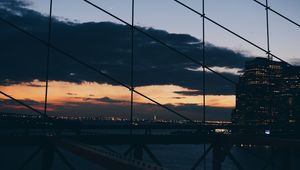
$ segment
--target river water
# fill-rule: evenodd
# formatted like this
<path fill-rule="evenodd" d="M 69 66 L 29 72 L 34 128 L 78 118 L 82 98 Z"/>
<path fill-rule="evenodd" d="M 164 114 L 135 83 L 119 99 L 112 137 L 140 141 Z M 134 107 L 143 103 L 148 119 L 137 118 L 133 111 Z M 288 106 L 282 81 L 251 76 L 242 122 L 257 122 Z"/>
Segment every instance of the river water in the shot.
<path fill-rule="evenodd" d="M 150 149 L 153 153 L 163 165 L 165 167 L 171 170 L 183 170 L 190 169 L 200 157 L 203 151 L 203 145 L 149 145 Z M 231 152 L 240 163 L 244 169 L 251 170 L 262 169 L 270 159 L 272 153 L 270 148 L 262 147 L 235 147 L 232 148 Z M 0 170 L 17 170 L 22 164 L 37 147 L 7 147 L 1 146 L 0 149 L 1 154 L 0 161 Z M 66 151 L 61 150 L 64 155 L 75 168 L 79 170 L 87 170 L 91 169 L 96 170 L 102 170 L 104 169 L 93 163 L 83 159 Z M 36 170 L 41 169 L 41 154 L 39 154 L 24 168 L 30 170 Z M 300 170 L 300 156 L 298 151 L 292 151 L 291 167 L 295 170 Z M 279 168 L 281 160 L 286 155 L 274 154 L 275 156 L 268 169 L 283 169 L 283 167 Z M 53 169 L 58 170 L 64 170 L 68 168 L 56 154 L 54 162 Z M 233 170 L 237 169 L 232 161 L 227 157 L 221 166 L 225 170 Z M 117 152 L 124 153 L 128 148 L 128 146 L 122 145 L 118 146 L 108 146 Z M 211 153 L 207 155 L 206 164 L 208 170 L 212 169 L 212 155 Z M 145 154 L 144 161 L 151 161 L 149 157 Z M 202 163 L 198 169 L 202 169 L 203 165 Z"/>

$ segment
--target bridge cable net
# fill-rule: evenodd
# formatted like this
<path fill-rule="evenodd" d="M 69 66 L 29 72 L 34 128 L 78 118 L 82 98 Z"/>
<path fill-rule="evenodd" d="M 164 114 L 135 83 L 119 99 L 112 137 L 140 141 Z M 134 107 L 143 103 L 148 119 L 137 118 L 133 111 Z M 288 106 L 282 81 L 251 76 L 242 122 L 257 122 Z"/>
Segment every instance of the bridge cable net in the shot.
<path fill-rule="evenodd" d="M 38 41 L 42 44 L 46 46 L 48 46 L 48 45 L 53 49 L 59 53 L 71 59 L 76 62 L 93 71 L 107 78 L 124 87 L 130 90 L 131 90 L 131 87 L 118 80 L 98 69 L 90 65 L 59 48 L 58 48 L 50 43 L 49 45 L 46 41 L 45 41 L 26 31 L 14 24 L 9 21 L 5 20 L 7 19 L 0 18 L 1 21 L 5 23 L 22 32 L 32 38 Z M 146 99 L 156 104 L 165 109 L 182 118 L 191 122 L 191 123 L 198 124 L 191 119 L 187 117 L 182 115 L 176 111 L 172 109 L 167 106 L 160 103 L 153 99 L 134 89 L 132 89 L 132 91 Z M 41 112 L 35 109 L 33 110 L 33 108 L 23 103 L 22 105 L 32 110 L 39 114 L 43 114 Z M 0 91 L 0 92 L 6 96 L 8 96 L 13 100 L 18 100 L 8 95 L 4 92 Z M 20 103 L 22 102 L 17 102 Z"/>
<path fill-rule="evenodd" d="M 203 106 L 203 111 L 202 109 L 203 117 L 202 123 L 205 127 L 206 123 L 206 71 L 205 67 L 202 67 L 202 77 L 203 75 L 202 82 L 202 86 L 203 96 L 202 100 Z M 202 61 L 203 65 L 206 65 L 206 55 L 205 46 L 205 19 L 206 18 L 202 17 Z M 206 159 L 206 154 L 204 154 L 203 167 L 204 170 L 208 169 L 207 168 Z M 202 14 L 205 15 L 205 0 L 202 0 Z M 204 142 L 203 146 L 203 150 L 205 153 L 206 149 L 206 145 Z M 197 166 L 197 162 L 193 168 L 191 169 L 195 169 Z"/>
<path fill-rule="evenodd" d="M 300 27 L 300 24 L 299 24 L 291 19 L 280 13 L 273 9 L 269 6 L 262 3 L 257 0 L 252 0 L 263 7 L 267 8 L 270 12 L 271 11 L 277 15 L 288 21 L 293 24 L 299 27 Z"/>
<path fill-rule="evenodd" d="M 133 89 L 125 84 L 115 79 L 114 78 L 98 69 L 97 69 L 81 60 L 56 47 L 49 42 L 45 42 L 45 41 L 41 39 L 3 18 L 0 18 L 1 21 L 11 26 L 43 44 L 43 45 L 48 46 L 60 53 L 66 56 L 80 64 L 92 70 L 109 79 L 134 92 L 156 104 L 166 109 L 182 118 L 195 123 L 194 121 L 180 114 L 167 106 L 163 105 L 156 101 Z M 217 72 L 197 60 L 190 57 L 176 49 L 170 46 L 162 41 L 132 25 L 123 20 L 109 12 L 103 9 L 98 6 L 87 0 L 82 0 L 107 14 L 120 21 L 145 35 L 161 44 L 173 51 L 176 52 L 182 56 L 199 65 L 206 68 L 208 70 L 221 77 L 232 84 L 236 85 L 236 82 Z M 186 8 L 197 14 L 216 25 L 231 33 L 241 39 L 247 42 L 257 48 L 267 53 L 268 51 L 252 42 L 236 33 L 227 28 L 211 19 L 197 11 L 183 3 L 177 0 L 173 0 L 176 2 Z M 294 66 L 289 63 L 275 55 L 271 53 L 268 53 L 275 58 L 285 63 L 290 66 Z M 32 110 L 30 106 L 20 102 L 18 103 Z M 2 95 L 9 96 L 13 100 L 18 100 L 14 98 L 1 91 Z M 40 115 L 41 112 L 35 109 L 33 110 Z M 284 16 L 281 13 L 280 16 Z M 291 21 L 293 20 L 287 19 Z M 50 29 L 49 32 L 50 34 Z"/>
<path fill-rule="evenodd" d="M 47 115 L 48 96 L 48 92 L 49 78 L 49 71 L 50 49 L 51 36 L 52 24 L 52 12 L 53 2 L 54 1 L 50 0 L 49 9 L 49 14 L 48 29 L 48 33 L 47 44 L 48 42 L 47 48 L 46 65 L 46 74 L 45 79 L 46 77 L 45 86 L 45 91 L 44 108 L 44 115 Z"/>
<path fill-rule="evenodd" d="M 117 16 L 113 14 L 102 8 L 94 3 L 93 3 L 88 0 L 83 0 L 83 1 L 96 8 L 105 13 L 127 25 L 133 28 L 139 32 L 154 40 L 159 43 L 173 51 L 177 53 L 195 63 L 198 64 L 204 68 L 206 68 L 210 71 L 214 73 L 233 84 L 235 85 L 238 84 L 234 81 L 211 69 L 211 68 L 187 55 L 178 50 L 177 49 L 170 46 L 162 41 L 138 28 L 133 25 L 134 24 L 131 25 Z M 205 19 L 220 27 L 228 32 L 241 39 L 267 54 L 269 58 L 273 57 L 290 66 L 294 66 L 281 58 L 270 52 L 269 32 L 268 15 L 269 14 L 266 15 L 267 19 L 267 50 L 262 47 L 261 47 L 255 43 L 240 35 L 228 28 L 220 24 L 212 19 L 208 17 L 204 14 L 204 11 L 201 13 L 197 11 L 189 6 L 177 0 L 173 0 L 177 3 L 188 9 L 193 12 L 199 15 L 205 20 Z M 268 13 L 269 8 L 267 3 L 266 6 L 266 13 Z M 294 23 L 292 20 L 288 19 Z M 204 111 L 205 114 L 205 108 L 203 111 Z M 282 16 L 284 15 L 279 15 Z"/>
<path fill-rule="evenodd" d="M 247 42 L 257 48 L 265 52 L 270 58 L 270 55 L 283 62 L 291 66 L 292 65 L 280 58 L 271 53 L 270 54 L 269 39 L 268 14 L 267 15 L 267 41 L 268 49 L 266 50 L 247 39 L 234 32 L 211 19 L 206 16 L 204 12 L 204 0 L 203 1 L 203 9 L 202 14 L 198 12 L 192 8 L 186 5 L 179 1 L 175 0 L 174 1 L 201 16 L 203 20 L 203 54 L 202 63 L 196 60 L 176 49 L 170 46 L 159 39 L 149 34 L 134 26 L 134 0 L 132 0 L 132 23 L 130 24 L 114 15 L 94 4 L 87 0 L 82 0 L 102 11 L 131 27 L 132 31 L 132 41 L 131 72 L 131 81 L 129 86 L 122 82 L 94 67 L 68 53 L 63 50 L 58 48 L 51 44 L 51 31 L 52 9 L 52 0 L 50 0 L 49 28 L 48 33 L 48 38 L 47 42 L 41 39 L 17 26 L 2 18 L 0 20 L 31 37 L 31 38 L 35 39 L 44 45 L 48 47 L 47 53 L 46 68 L 46 79 L 45 98 L 44 113 L 41 112 L 24 103 L 1 91 L 0 92 L 3 95 L 32 110 L 37 113 L 43 116 L 47 117 L 47 98 L 48 92 L 49 70 L 49 66 L 50 50 L 51 48 L 82 65 L 115 82 L 131 91 L 131 112 L 130 121 L 132 125 L 133 103 L 133 92 L 141 96 L 163 108 L 171 112 L 184 119 L 196 124 L 194 121 L 170 108 L 162 104 L 138 91 L 134 90 L 133 71 L 134 54 L 133 51 L 134 48 L 133 43 L 133 31 L 135 30 L 141 33 L 154 40 L 171 50 L 177 53 L 191 61 L 202 66 L 203 70 L 203 105 L 204 103 L 203 111 L 204 115 L 203 119 L 205 124 L 205 73 L 206 69 L 221 77 L 232 84 L 236 85 L 236 82 L 217 72 L 205 65 L 205 38 L 204 23 L 205 19 L 209 21 L 231 33 L 241 39 Z M 286 17 L 268 7 L 268 4 L 265 5 L 255 0 L 254 1 L 266 8 L 266 13 L 269 10 L 275 13 L 299 27 L 300 25 Z"/>
<path fill-rule="evenodd" d="M 201 17 L 203 17 L 207 20 L 221 28 L 237 37 L 242 40 L 243 40 L 251 45 L 264 52 L 267 54 L 268 54 L 282 62 L 290 66 L 294 66 L 281 58 L 274 54 L 273 54 L 264 48 L 256 44 L 242 36 L 228 28 L 210 18 L 205 15 L 204 15 L 193 8 L 178 0 L 174 0 L 175 2 L 189 10 L 198 15 Z"/>
<path fill-rule="evenodd" d="M 45 41 L 41 39 L 21 28 L 7 20 L 3 18 L 0 18 L 2 21 L 29 36 L 34 39 L 35 39 L 44 45 L 48 47 L 50 47 L 60 53 L 70 58 L 80 64 L 98 73 L 115 82 L 136 93 L 150 101 L 171 112 L 184 119 L 194 123 L 197 124 L 192 120 L 185 116 L 184 116 L 170 108 L 160 103 L 141 93 L 135 90 L 123 83 L 118 80 L 99 70 L 79 59 L 58 48 L 51 44 L 50 40 L 51 32 L 51 15 L 50 15 L 49 20 L 49 31 L 48 42 Z M 108 14 L 119 20 L 127 25 L 140 32 L 152 39 L 158 42 L 168 48 L 174 51 L 195 63 L 203 67 L 204 67 L 215 74 L 216 74 L 229 82 L 235 85 L 236 85 L 236 82 L 219 73 L 215 71 L 209 67 L 204 65 L 200 62 L 188 56 L 174 48 L 168 45 L 162 41 L 143 31 L 136 27 L 131 25 L 125 21 L 110 13 L 99 7 L 94 4 L 91 4 L 94 6 L 99 9 L 103 10 Z M 45 96 L 45 98 L 45 111 L 46 113 L 46 109 L 47 101 Z M 47 60 L 47 65 L 49 64 L 48 58 Z M 86 1 L 87 3 L 91 3 L 92 2 Z M 51 7 L 50 9 L 50 14 L 51 14 Z M 46 94 L 47 92 L 47 87 L 46 89 Z M 48 72 L 47 75 L 48 77 Z"/>
<path fill-rule="evenodd" d="M 133 91 L 134 87 L 134 30 L 132 26 L 131 28 L 131 55 L 130 72 L 130 84 L 131 88 L 130 93 L 130 124 L 131 128 L 130 130 L 130 134 L 132 134 L 133 118 L 133 113 L 134 95 Z M 134 25 L 134 11 L 135 7 L 134 0 L 132 0 L 131 5 L 131 25 L 135 26 Z"/>
<path fill-rule="evenodd" d="M 135 28 L 133 29 L 141 33 L 155 41 L 169 49 L 175 52 L 189 60 L 194 63 L 201 66 L 202 67 L 204 67 L 215 74 L 221 77 L 227 81 L 235 85 L 237 84 L 235 81 L 227 77 L 222 74 L 221 74 L 216 71 L 205 65 L 201 62 L 189 56 L 184 53 L 173 47 L 172 47 L 161 40 L 149 34 L 135 26 L 127 22 L 115 15 L 111 13 L 97 5 L 87 0 L 82 0 L 85 2 L 96 8 L 101 11 L 107 14 L 121 22 L 130 27 L 131 27 Z"/>

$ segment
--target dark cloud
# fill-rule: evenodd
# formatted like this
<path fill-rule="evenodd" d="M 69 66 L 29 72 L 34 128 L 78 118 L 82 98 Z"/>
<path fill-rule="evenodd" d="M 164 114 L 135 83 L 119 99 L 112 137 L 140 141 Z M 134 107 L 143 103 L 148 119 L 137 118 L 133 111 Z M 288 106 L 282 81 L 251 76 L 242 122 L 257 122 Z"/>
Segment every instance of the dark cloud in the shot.
<path fill-rule="evenodd" d="M 66 93 L 67 95 L 72 96 L 76 96 L 78 94 L 74 93 L 72 93 L 68 92 L 70 93 Z"/>
<path fill-rule="evenodd" d="M 197 90 L 193 90 L 191 91 L 175 91 L 174 93 L 188 96 L 192 96 L 203 95 L 203 93 L 201 91 Z"/>
<path fill-rule="evenodd" d="M 60 21 L 54 18 L 52 28 L 52 44 L 83 60 L 89 64 L 107 73 L 117 79 L 127 84 L 130 84 L 131 29 L 127 26 L 108 22 L 104 22 L 96 23 L 92 22 L 80 24 Z M 172 84 L 196 90 L 202 90 L 202 73 L 186 69 L 200 67 L 195 64 L 138 32 L 134 32 L 134 82 L 135 86 Z M 4 23 L 0 21 L 0 54 L 2 60 L 0 64 L 0 83 L 6 85 L 21 82 L 30 82 L 36 79 L 43 81 L 45 78 L 45 68 L 47 49 L 46 47 L 18 32 Z M 52 50 L 51 52 L 49 77 L 51 80 L 75 82 L 80 83 L 84 81 L 115 84 L 104 77 L 100 76 L 71 60 Z M 3 8 L 0 9 L 0 16 L 7 19 L 37 36 L 45 40 L 47 39 L 48 24 L 48 18 L 37 12 L 24 8 L 24 4 L 13 1 L 17 4 L 11 4 L 7 5 L 9 1 L 4 1 L 1 6 L 9 6 L 10 10 Z M 202 58 L 201 41 L 187 34 L 172 34 L 165 31 L 148 28 L 139 27 L 140 29 L 160 39 L 169 45 L 181 51 L 200 62 Z M 216 66 L 232 68 L 243 68 L 244 62 L 249 59 L 242 54 L 229 49 L 221 48 L 208 44 L 206 51 L 206 62 L 208 66 Z M 235 88 L 233 85 L 212 73 L 207 73 L 207 94 L 234 94 Z M 237 75 L 229 74 L 223 74 L 229 78 L 238 81 Z M 15 14 L 14 10 L 19 12 L 22 15 Z"/>
<path fill-rule="evenodd" d="M 33 82 L 28 82 L 24 83 L 26 86 L 35 87 L 45 87 L 45 85 L 34 84 Z"/>
<path fill-rule="evenodd" d="M 172 97 L 172 99 L 182 99 L 186 97 L 184 97 Z"/>
<path fill-rule="evenodd" d="M 19 101 L 27 104 L 31 106 L 42 105 L 43 103 L 35 101 L 36 100 L 29 99 L 25 99 L 23 100 L 19 100 Z M 16 106 L 20 106 L 20 104 L 10 99 L 0 99 L 0 103 L 1 102 L 6 105 Z"/>
<path fill-rule="evenodd" d="M 126 102 L 128 101 L 118 100 L 112 99 L 108 97 L 102 97 L 104 98 L 100 98 L 99 101 L 107 103 L 121 103 Z"/>
<path fill-rule="evenodd" d="M 128 101 L 122 100 L 120 100 L 112 99 L 108 97 L 105 97 L 101 98 L 82 98 L 83 101 L 95 101 L 107 103 L 125 103 L 123 102 L 127 103 L 128 103 Z"/>
<path fill-rule="evenodd" d="M 1 99 L 0 97 L 0 112 L 8 112 L 26 114 L 34 114 L 38 115 L 40 114 L 36 112 L 22 105 L 21 105 L 13 100 L 9 99 Z M 44 102 L 40 102 L 32 99 L 17 99 L 21 102 L 41 112 L 43 112 L 44 106 Z M 49 103 L 48 104 L 48 111 L 51 110 L 53 109 L 51 108 L 55 108 L 53 104 Z"/>
<path fill-rule="evenodd" d="M 27 6 L 32 5 L 32 3 L 27 1 L 17 0 L 1 0 L 0 4 L 0 8 L 4 8 L 8 10 L 13 11 L 11 10 L 15 11 L 19 9 L 23 9 L 22 8 Z"/>

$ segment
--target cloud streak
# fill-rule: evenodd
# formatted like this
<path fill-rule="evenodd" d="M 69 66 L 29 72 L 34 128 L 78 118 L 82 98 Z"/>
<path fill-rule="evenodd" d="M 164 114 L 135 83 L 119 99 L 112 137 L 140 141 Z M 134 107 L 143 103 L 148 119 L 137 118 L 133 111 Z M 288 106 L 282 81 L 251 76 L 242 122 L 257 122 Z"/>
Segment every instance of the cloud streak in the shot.
<path fill-rule="evenodd" d="M 226 67 L 212 66 L 214 67 L 209 67 L 213 70 L 219 73 L 231 74 L 234 75 L 238 76 L 241 75 L 242 71 L 242 69 L 240 68 L 232 68 Z M 194 71 L 203 72 L 203 71 L 202 67 L 197 67 L 199 68 L 186 68 L 187 70 Z M 207 70 L 207 72 L 212 72 L 209 70 Z"/>

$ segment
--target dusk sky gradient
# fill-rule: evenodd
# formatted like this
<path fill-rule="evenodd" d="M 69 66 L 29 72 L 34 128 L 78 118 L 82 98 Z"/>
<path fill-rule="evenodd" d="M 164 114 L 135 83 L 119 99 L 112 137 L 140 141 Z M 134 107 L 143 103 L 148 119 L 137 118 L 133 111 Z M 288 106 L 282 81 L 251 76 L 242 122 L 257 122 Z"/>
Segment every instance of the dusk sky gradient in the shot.
<path fill-rule="evenodd" d="M 207 16 L 214 20 L 257 44 L 266 49 L 266 28 L 265 9 L 252 0 L 207 0 L 205 3 L 205 12 Z M 135 0 L 135 24 L 140 26 L 166 30 L 172 33 L 185 33 L 196 37 L 202 40 L 202 25 L 201 18 L 196 14 L 189 11 L 172 0 Z M 299 55 L 298 47 L 300 44 L 300 28 L 291 24 L 280 17 L 270 12 L 270 42 L 271 51 L 276 55 L 291 62 L 296 62 Z M 80 22 L 87 22 L 91 21 L 95 22 L 108 21 L 119 23 L 117 20 L 92 7 L 81 0 L 61 0 L 57 1 L 53 0 L 53 15 L 63 19 Z M 225 47 L 244 52 L 251 55 L 265 56 L 264 53 L 239 39 L 227 32 L 207 21 L 206 24 L 206 41 L 218 46 Z M 94 3 L 125 20 L 131 24 L 131 0 L 90 0 Z M 269 6 L 273 9 L 288 17 L 298 23 L 300 23 L 300 1 L 296 0 L 269 0 Z M 33 3 L 29 8 L 39 11 L 47 16 L 49 9 L 49 2 L 45 0 L 29 0 Z M 198 0 L 182 0 L 182 2 L 202 13 L 202 1 Z M 265 0 L 259 0 L 260 2 L 265 3 Z"/>
<path fill-rule="evenodd" d="M 130 28 L 104 13 L 92 7 L 82 0 L 53 0 L 53 15 L 55 19 L 52 26 L 52 43 L 76 56 L 88 63 L 123 82 L 129 85 L 130 75 Z M 193 119 L 202 120 L 202 68 L 194 64 L 139 33 L 135 33 L 135 63 L 134 72 L 136 89 L 154 99 Z M 49 113 L 94 116 L 112 116 L 129 117 L 130 91 L 88 70 L 54 51 L 51 51 L 49 93 Z M 42 110 L 45 90 L 44 84 L 46 48 L 1 22 L 0 44 L 2 64 L 0 64 L 0 90 L 5 92 L 29 104 L 38 109 Z M 135 24 L 144 31 L 158 38 L 195 59 L 201 61 L 202 57 L 201 41 L 202 37 L 202 18 L 171 0 L 135 0 Z M 206 15 L 210 18 L 266 49 L 266 26 L 265 9 L 251 0 L 207 0 L 205 5 Z M 266 57 L 265 53 L 241 40 L 206 20 L 205 26 L 207 66 L 237 82 L 243 68 L 244 62 L 254 57 Z M 25 6 L 6 5 L 9 0 L 3 0 L 3 4 L 0 3 L 0 16 L 10 20 L 21 27 L 45 40 L 47 36 L 49 4 L 49 0 L 22 0 L 29 3 Z M 271 52 L 285 60 L 294 64 L 300 64 L 300 28 L 290 23 L 270 12 L 270 46 Z M 208 71 L 207 76 L 207 120 L 230 120 L 230 114 L 235 105 L 235 86 Z M 156 114 L 158 118 L 171 119 L 179 118 L 135 94 L 135 117 L 144 118 L 150 118 Z M 90 0 L 131 24 L 131 0 Z M 300 0 L 268 0 L 271 7 L 300 24 Z M 24 108 L 17 105 L 7 98 L 0 96 L 0 111 L 17 112 L 28 112 Z M 200 12 L 202 11 L 202 0 L 181 0 L 185 3 Z"/>

